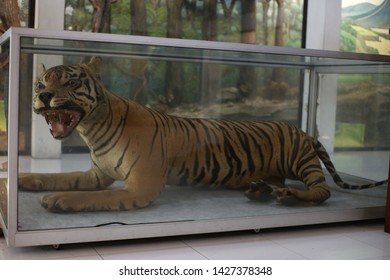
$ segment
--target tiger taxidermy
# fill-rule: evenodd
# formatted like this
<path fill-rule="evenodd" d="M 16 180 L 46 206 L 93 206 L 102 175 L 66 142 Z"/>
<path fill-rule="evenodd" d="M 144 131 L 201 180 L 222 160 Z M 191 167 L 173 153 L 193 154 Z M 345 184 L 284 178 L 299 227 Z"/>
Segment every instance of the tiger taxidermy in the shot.
<path fill-rule="evenodd" d="M 321 167 L 320 160 L 324 163 L 337 185 L 343 188 L 352 189 L 371 188 L 382 184 L 386 181 L 359 186 L 349 185 L 341 180 L 321 143 L 294 126 L 281 122 L 249 122 L 183 118 L 165 114 L 117 96 L 107 90 L 99 79 L 99 71 L 102 61 L 99 57 L 93 57 L 88 64 L 60 65 L 43 71 L 36 83 L 33 98 L 33 110 L 44 117 L 49 125 L 52 136 L 57 139 L 64 139 L 76 129 L 89 147 L 92 166 L 87 172 L 53 173 L 23 173 L 19 175 L 19 186 L 23 189 L 33 191 L 56 191 L 43 196 L 40 201 L 43 207 L 54 212 L 117 210 L 128 210 L 148 206 L 163 190 L 165 185 L 195 185 L 220 186 L 232 189 L 244 189 L 248 198 L 261 201 L 268 196 L 284 204 L 292 200 L 314 203 L 321 203 L 330 197 L 330 192 Z M 283 184 L 286 178 L 301 180 L 308 188 L 303 190 L 287 187 Z M 120 189 L 107 189 L 116 180 L 124 181 L 124 187 Z"/>

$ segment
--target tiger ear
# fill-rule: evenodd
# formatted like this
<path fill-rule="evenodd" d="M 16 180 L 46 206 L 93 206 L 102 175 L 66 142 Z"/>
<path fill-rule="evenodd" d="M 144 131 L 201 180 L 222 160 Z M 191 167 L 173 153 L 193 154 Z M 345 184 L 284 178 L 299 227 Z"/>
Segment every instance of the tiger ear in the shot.
<path fill-rule="evenodd" d="M 102 58 L 100 57 L 95 57 L 95 56 L 90 59 L 90 60 L 87 64 L 87 65 L 94 73 L 98 75 L 101 71 L 103 63 Z"/>
<path fill-rule="evenodd" d="M 46 71 L 46 66 L 45 68 L 44 64 L 40 63 L 38 66 L 38 77 L 42 77 Z"/>

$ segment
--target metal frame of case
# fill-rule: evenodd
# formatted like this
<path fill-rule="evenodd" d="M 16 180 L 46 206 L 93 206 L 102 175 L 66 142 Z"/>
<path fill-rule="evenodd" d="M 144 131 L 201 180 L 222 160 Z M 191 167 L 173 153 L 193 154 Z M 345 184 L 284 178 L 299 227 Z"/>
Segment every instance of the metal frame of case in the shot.
<path fill-rule="evenodd" d="M 266 54 L 269 59 L 262 61 L 260 65 L 290 67 L 304 69 L 306 74 L 305 83 L 308 101 L 307 119 L 303 123 L 307 124 L 306 131 L 313 136 L 316 128 L 318 88 L 318 73 L 379 73 L 390 73 L 390 56 L 344 53 L 338 52 L 251 45 L 240 44 L 133 36 L 46 30 L 41 30 L 18 28 L 11 28 L 0 39 L 0 46 L 9 41 L 10 50 L 9 63 L 9 72 L 8 163 L 8 195 L 7 200 L 8 210 L 7 225 L 1 216 L 0 221 L 8 246 L 28 246 L 48 244 L 57 244 L 165 236 L 266 228 L 359 220 L 384 217 L 384 207 L 374 207 L 367 209 L 352 209 L 345 211 L 332 211 L 312 213 L 294 213 L 280 217 L 276 215 L 225 219 L 175 222 L 135 225 L 119 225 L 95 228 L 83 228 L 18 231 L 17 179 L 18 167 L 18 143 L 19 107 L 19 80 L 21 76 L 19 69 L 19 61 L 21 51 L 37 54 L 66 54 L 74 51 L 59 47 L 55 48 L 25 47 L 21 46 L 21 38 L 26 37 L 37 39 L 77 40 L 82 41 L 161 46 L 184 48 L 188 47 L 205 50 L 218 50 Z M 121 56 L 131 55 L 120 51 L 115 52 L 104 50 L 86 50 L 78 50 L 79 55 Z M 199 61 L 205 61 L 212 62 L 212 57 L 198 57 Z M 174 59 L 186 61 L 187 57 L 175 57 Z M 283 58 L 292 57 L 297 58 L 290 61 Z M 231 63 L 241 63 L 232 59 Z"/>

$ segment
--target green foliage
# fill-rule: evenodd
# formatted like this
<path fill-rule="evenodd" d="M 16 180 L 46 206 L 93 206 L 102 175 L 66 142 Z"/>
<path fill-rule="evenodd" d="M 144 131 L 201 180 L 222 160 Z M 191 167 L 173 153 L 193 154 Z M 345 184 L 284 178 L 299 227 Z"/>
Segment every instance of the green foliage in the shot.
<path fill-rule="evenodd" d="M 241 41 L 241 1 L 236 1 L 234 8 L 229 15 L 224 14 L 221 1 L 217 1 L 217 9 L 215 17 L 217 41 L 237 43 Z M 285 13 L 284 24 L 286 28 L 283 35 L 285 46 L 301 48 L 302 43 L 303 1 L 299 1 L 300 5 L 292 0 L 285 0 Z M 157 1 L 145 0 L 147 35 L 157 37 L 167 37 L 167 30 L 168 10 L 166 0 Z M 164 96 L 166 83 L 166 62 L 149 60 L 145 77 L 147 81 L 146 89 L 147 94 L 146 103 L 155 102 Z M 199 40 L 203 39 L 202 28 L 204 21 L 204 1 L 190 1 L 196 5 L 191 11 L 187 10 L 188 6 L 183 5 L 181 22 L 182 38 Z M 83 2 L 76 0 L 66 0 L 67 13 L 65 23 L 66 28 L 82 31 L 90 31 L 93 10 L 89 1 L 84 1 L 85 6 L 77 6 Z M 183 83 L 183 102 L 197 102 L 202 88 L 202 68 L 200 64 L 194 63 L 181 63 L 184 80 L 178 82 Z M 135 0 L 112 1 L 111 10 L 111 32 L 118 34 L 131 34 L 131 2 Z M 262 1 L 256 1 L 256 36 L 257 44 L 274 44 L 275 38 L 275 24 L 277 12 L 277 5 L 275 1 L 270 2 L 268 14 L 268 37 L 266 41 L 264 37 Z M 105 78 L 112 90 L 122 92 L 124 88 L 130 88 L 135 79 L 130 74 L 126 74 L 126 69 L 132 69 L 118 63 L 115 69 L 110 69 L 110 77 Z M 228 87 L 237 87 L 240 73 L 240 67 L 223 65 L 220 69 L 221 88 Z M 256 71 L 265 74 L 259 75 L 258 84 L 266 84 L 271 80 L 270 68 L 264 69 L 259 67 Z M 301 79 L 294 74 L 285 77 L 295 83 Z M 183 0 L 183 3 L 189 4 L 189 0 Z M 294 72 L 300 74 L 298 70 Z M 114 64 L 109 67 L 113 68 Z"/>
<path fill-rule="evenodd" d="M 117 1 L 112 4 L 112 9 L 111 14 L 113 15 L 111 18 L 111 32 L 117 34 L 130 34 L 131 21 L 130 20 L 130 2 L 128 1 Z"/>
<path fill-rule="evenodd" d="M 198 40 L 202 39 L 202 35 L 200 31 L 201 29 L 201 18 L 199 17 L 194 17 L 191 19 L 183 19 L 182 22 L 182 28 L 183 34 L 182 38 L 185 39 L 198 39 Z"/>
<path fill-rule="evenodd" d="M 4 106 L 4 101 L 2 100 L 0 100 L 0 130 L 6 130 L 6 120 Z"/>
<path fill-rule="evenodd" d="M 340 35 L 340 50 L 346 52 L 356 52 L 356 48 L 357 44 L 356 39 L 357 41 L 357 31 L 352 27 L 351 22 L 349 19 L 343 19 L 342 21 Z"/>
<path fill-rule="evenodd" d="M 353 35 L 349 33 L 344 30 L 341 30 L 340 43 L 340 50 L 346 52 L 355 52 L 356 50 L 356 36 Z"/>
<path fill-rule="evenodd" d="M 369 74 L 365 73 L 363 74 L 339 74 L 337 78 L 338 93 L 341 94 L 345 93 L 349 93 L 350 88 L 351 89 L 356 88 L 362 85 L 369 84 L 376 85 L 376 87 L 386 86 L 390 86 L 390 79 L 388 78 L 388 74 Z"/>
<path fill-rule="evenodd" d="M 91 31 L 92 9 L 91 5 L 78 6 L 78 0 L 65 0 L 65 29 L 69 30 L 82 31 Z"/>
<path fill-rule="evenodd" d="M 350 19 L 346 18 L 345 17 L 342 21 L 341 26 L 341 30 L 343 30 L 345 32 L 349 33 L 351 35 L 356 37 L 357 36 L 357 32 L 352 26 L 352 21 Z"/>
<path fill-rule="evenodd" d="M 373 74 L 339 74 L 338 77 L 338 81 L 337 83 L 340 88 L 344 87 L 355 86 L 360 83 L 369 82 L 373 80 L 373 78 L 377 75 Z"/>
<path fill-rule="evenodd" d="M 147 24 L 148 36 L 162 37 L 166 37 L 167 15 L 167 10 L 165 5 L 161 5 L 157 7 L 152 7 L 154 6 L 150 3 L 146 3 L 147 21 L 146 19 Z"/>
<path fill-rule="evenodd" d="M 364 143 L 365 125 L 363 124 L 359 124 L 347 123 L 337 122 L 336 124 L 335 139 L 335 147 L 338 148 L 351 148 L 364 147 Z"/>
<path fill-rule="evenodd" d="M 285 36 L 287 37 L 285 40 L 285 46 L 296 48 L 298 48 L 302 47 L 302 31 L 290 30 L 289 34 Z"/>
<path fill-rule="evenodd" d="M 149 94 L 148 95 L 148 103 L 155 103 L 164 95 L 165 83 L 166 62 L 159 60 L 155 61 L 151 61 L 149 62 L 148 73 L 150 73 L 150 75 L 148 75 L 148 86 L 147 90 Z"/>
<path fill-rule="evenodd" d="M 224 15 L 221 4 L 218 1 L 217 8 L 216 20 L 217 30 L 217 40 L 227 42 L 240 42 L 241 34 L 241 6 L 238 0 L 230 16 Z M 302 25 L 303 17 L 302 10 L 303 6 L 298 4 L 292 0 L 285 0 L 285 25 L 288 26 L 285 36 L 285 46 L 300 47 L 302 38 Z M 90 31 L 90 27 L 93 9 L 89 1 L 85 1 L 85 6 L 78 6 L 81 2 L 77 0 L 65 0 L 65 7 L 66 14 L 65 21 L 65 29 L 73 29 L 76 25 L 78 31 Z M 167 6 L 164 0 L 158 2 L 147 0 L 145 4 L 147 19 L 146 18 L 148 36 L 166 37 L 167 17 Z M 120 1 L 114 1 L 111 6 L 111 32 L 118 34 L 130 34 L 131 18 L 130 3 L 137 0 L 122 0 Z M 189 39 L 202 39 L 203 5 L 203 1 L 196 1 L 196 7 L 192 10 L 191 17 L 183 5 L 182 16 L 182 38 Z M 269 8 L 268 27 L 268 44 L 273 44 L 274 40 L 276 12 L 272 10 L 277 8 L 276 4 L 272 2 Z M 257 42 L 260 44 L 265 41 L 263 31 L 262 6 L 261 1 L 257 1 L 257 9 L 256 16 L 258 23 L 256 31 Z"/>
<path fill-rule="evenodd" d="M 183 66 L 183 76 L 185 80 L 183 92 L 183 102 L 186 103 L 191 103 L 199 101 L 199 94 L 201 91 L 200 87 L 201 83 L 199 72 L 200 71 L 199 66 L 193 65 L 195 64 L 184 63 Z M 188 77 L 192 77 L 189 80 Z"/>
<path fill-rule="evenodd" d="M 371 31 L 373 32 L 381 37 L 382 37 L 387 40 L 390 40 L 390 34 L 382 33 L 378 32 L 374 30 Z"/>
<path fill-rule="evenodd" d="M 366 53 L 375 54 L 379 54 L 379 53 L 378 49 L 371 47 L 366 45 L 365 48 Z"/>

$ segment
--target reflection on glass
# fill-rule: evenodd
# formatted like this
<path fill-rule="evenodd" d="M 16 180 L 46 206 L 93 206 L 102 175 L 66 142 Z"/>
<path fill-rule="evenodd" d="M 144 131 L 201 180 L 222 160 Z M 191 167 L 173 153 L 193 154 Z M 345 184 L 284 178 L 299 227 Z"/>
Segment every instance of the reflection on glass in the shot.
<path fill-rule="evenodd" d="M 345 74 L 338 77 L 338 86 L 337 107 L 336 124 L 335 147 L 341 149 L 357 149 L 364 150 L 381 149 L 386 150 L 390 149 L 390 126 L 388 125 L 390 118 L 390 76 L 387 74 Z"/>
<path fill-rule="evenodd" d="M 334 117 L 330 116 L 330 119 L 334 119 L 334 124 L 328 123 L 328 127 L 334 127 L 334 133 L 331 137 L 334 141 L 334 160 L 336 168 L 342 172 L 374 180 L 385 177 L 389 158 L 390 140 L 390 126 L 388 125 L 390 121 L 390 78 L 389 74 L 339 74 L 334 81 L 336 82 L 334 98 L 335 107 L 329 107 L 328 111 L 334 111 Z M 323 92 L 329 96 L 334 95 L 330 92 Z"/>

